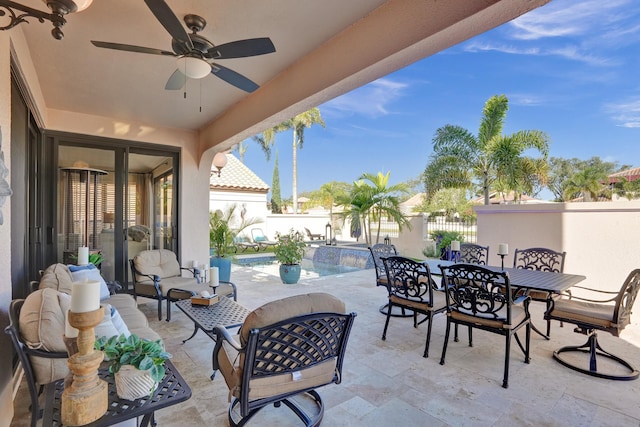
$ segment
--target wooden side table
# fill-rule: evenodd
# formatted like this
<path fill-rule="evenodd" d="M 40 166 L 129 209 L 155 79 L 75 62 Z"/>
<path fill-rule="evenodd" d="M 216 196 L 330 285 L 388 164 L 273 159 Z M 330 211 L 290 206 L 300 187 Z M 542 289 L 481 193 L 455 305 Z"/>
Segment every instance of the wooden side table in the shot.
<path fill-rule="evenodd" d="M 150 424 L 155 425 L 154 413 L 157 410 L 183 402 L 189 399 L 192 393 L 190 388 L 171 361 L 167 359 L 165 363 L 166 373 L 153 395 L 132 401 L 120 399 L 117 395 L 114 376 L 108 372 L 108 367 L 104 366 L 99 369 L 99 377 L 107 381 L 109 402 L 107 411 L 100 419 L 86 425 L 90 427 L 100 427 L 109 426 L 133 418 L 142 417 L 140 427 L 145 427 Z M 61 419 L 61 398 L 64 388 L 64 380 L 59 380 L 45 386 L 45 405 L 42 427 L 54 427 L 62 426 Z"/>

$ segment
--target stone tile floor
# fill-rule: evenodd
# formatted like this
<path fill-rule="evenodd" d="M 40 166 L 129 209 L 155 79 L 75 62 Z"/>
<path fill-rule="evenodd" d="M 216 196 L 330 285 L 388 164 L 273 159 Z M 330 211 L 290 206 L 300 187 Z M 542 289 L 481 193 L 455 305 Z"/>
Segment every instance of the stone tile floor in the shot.
<path fill-rule="evenodd" d="M 387 426 L 391 425 L 450 426 L 640 426 L 640 381 L 619 382 L 595 378 L 569 370 L 552 359 L 552 351 L 560 346 L 582 344 L 586 337 L 573 333 L 573 325 L 553 324 L 551 341 L 532 333 L 530 365 L 524 364 L 522 354 L 516 344 L 512 345 L 509 388 L 501 388 L 504 350 L 504 337 L 482 331 L 474 331 L 474 347 L 467 347 L 466 332 L 461 331 L 461 341 L 448 345 L 446 365 L 439 365 L 446 321 L 442 315 L 435 318 L 429 358 L 422 357 L 427 324 L 413 328 L 411 319 L 392 318 L 385 342 L 380 339 L 385 319 L 377 310 L 387 297 L 384 289 L 375 287 L 375 272 L 371 270 L 304 280 L 295 285 L 282 285 L 278 277 L 246 267 L 235 267 L 232 276 L 238 287 L 238 302 L 252 309 L 272 300 L 295 294 L 319 291 L 332 293 L 345 301 L 348 310 L 357 312 L 345 360 L 342 383 L 318 389 L 325 402 L 324 426 Z M 140 299 L 139 304 L 155 330 L 162 336 L 174 362 L 193 390 L 193 397 L 182 404 L 156 412 L 159 426 L 227 426 L 228 390 L 221 375 L 211 382 L 211 352 L 215 343 L 200 331 L 190 342 L 182 344 L 182 340 L 191 334 L 192 324 L 180 310 L 174 308 L 171 322 L 157 321 L 155 301 Z M 640 324 L 635 320 L 618 339 L 602 332 L 599 337 L 604 348 L 640 366 Z M 287 408 L 271 408 L 259 415 L 247 425 L 267 427 L 298 424 Z M 21 386 L 12 427 L 27 426 L 29 421 L 27 388 Z M 532 315 L 538 326 L 544 326 L 542 304 L 532 304 Z"/>

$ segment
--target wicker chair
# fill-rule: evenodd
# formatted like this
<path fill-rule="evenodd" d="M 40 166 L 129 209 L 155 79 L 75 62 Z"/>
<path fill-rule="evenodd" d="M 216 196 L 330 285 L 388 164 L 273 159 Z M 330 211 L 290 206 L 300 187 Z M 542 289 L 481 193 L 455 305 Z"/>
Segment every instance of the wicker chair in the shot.
<path fill-rule="evenodd" d="M 445 287 L 447 311 L 447 325 L 440 364 L 444 365 L 451 323 L 469 326 L 469 346 L 473 346 L 472 329 L 476 328 L 505 336 L 505 347 L 503 387 L 508 388 L 509 364 L 511 337 L 514 336 L 525 357 L 524 362 L 529 363 L 530 326 L 529 303 L 529 296 L 521 295 L 514 299 L 507 273 L 493 271 L 481 266 L 466 264 L 457 264 L 447 267 L 441 266 Z M 516 332 L 524 327 L 526 331 L 526 339 L 524 347 Z"/>
<path fill-rule="evenodd" d="M 344 303 L 332 295 L 321 293 L 311 293 L 286 298 L 268 303 L 250 313 L 241 327 L 238 336 L 233 337 L 223 325 L 216 327 L 217 340 L 212 357 L 214 373 L 221 371 L 232 397 L 228 412 L 230 426 L 242 426 L 264 407 L 271 404 L 279 408 L 282 402 L 288 407 L 308 426 L 319 426 L 324 413 L 324 405 L 320 396 L 315 389 L 328 384 L 341 382 L 343 361 L 350 332 L 356 313 L 345 314 Z"/>
<path fill-rule="evenodd" d="M 587 288 L 580 286 L 574 286 L 570 289 L 588 291 L 593 298 L 578 297 L 574 291 L 571 295 L 564 295 L 557 299 L 551 300 L 549 308 L 544 316 L 546 320 L 558 320 L 578 325 L 575 332 L 587 335 L 588 339 L 586 343 L 580 346 L 566 346 L 554 351 L 554 358 L 562 364 L 572 369 L 589 375 L 612 380 L 633 380 L 638 378 L 640 372 L 628 362 L 602 349 L 598 343 L 597 330 L 605 331 L 617 337 L 620 333 L 630 322 L 632 308 L 640 288 L 640 269 L 635 269 L 629 274 L 621 288 L 618 292 L 605 291 Z M 617 372 L 604 372 L 598 369 L 597 356 L 606 358 L 629 372 L 624 374 Z M 565 358 L 561 353 L 574 352 L 587 353 L 589 357 L 588 368 L 584 365 L 580 367 L 578 358 Z"/>

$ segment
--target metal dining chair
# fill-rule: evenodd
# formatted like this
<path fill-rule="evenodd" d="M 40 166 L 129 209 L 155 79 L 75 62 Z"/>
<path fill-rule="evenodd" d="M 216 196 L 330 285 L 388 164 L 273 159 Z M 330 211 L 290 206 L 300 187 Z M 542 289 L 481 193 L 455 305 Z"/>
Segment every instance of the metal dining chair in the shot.
<path fill-rule="evenodd" d="M 518 345 L 525 355 L 524 362 L 529 364 L 530 333 L 531 327 L 529 309 L 529 298 L 526 294 L 515 297 L 510 284 L 508 273 L 494 271 L 484 267 L 470 264 L 455 264 L 448 267 L 440 266 L 445 286 L 447 321 L 445 337 L 440 364 L 444 366 L 451 324 L 469 326 L 469 347 L 473 346 L 472 328 L 476 328 L 505 336 L 504 370 L 502 387 L 508 388 L 509 364 L 511 337 L 515 336 Z M 524 347 L 516 333 L 524 326 L 526 333 L 526 337 Z"/>
<path fill-rule="evenodd" d="M 438 290 L 436 283 L 432 279 L 428 265 L 400 256 L 391 256 L 383 259 L 386 272 L 388 278 L 389 304 L 382 340 L 386 340 L 386 335 L 390 320 L 393 307 L 399 307 L 412 311 L 415 327 L 424 322 L 428 322 L 426 341 L 423 357 L 428 357 L 428 353 L 434 315 L 445 311 L 446 307 L 444 294 Z M 418 322 L 418 314 L 426 315 L 424 319 Z"/>
<path fill-rule="evenodd" d="M 578 346 L 565 346 L 553 352 L 554 358 L 562 364 L 572 369 L 589 375 L 612 380 L 633 380 L 638 378 L 640 374 L 638 370 L 625 360 L 604 350 L 598 342 L 597 331 L 604 331 L 618 337 L 621 331 L 631 322 L 631 310 L 640 288 L 640 269 L 635 269 L 628 276 L 618 292 L 606 291 L 574 285 L 571 289 L 578 289 L 589 292 L 592 297 L 588 298 L 577 296 L 575 292 L 570 295 L 565 295 L 550 301 L 550 305 L 545 315 L 546 320 L 558 320 L 576 324 L 575 332 L 586 335 L 588 339 L 585 344 Z M 564 353 L 577 353 L 585 353 L 589 355 L 588 368 L 575 357 L 565 357 Z M 604 364 L 605 370 L 598 369 L 597 356 L 609 359 L 610 363 Z M 619 365 L 626 373 L 612 369 L 612 365 Z"/>
<path fill-rule="evenodd" d="M 561 273 L 563 272 L 566 252 L 559 252 L 551 249 L 539 247 L 524 249 L 516 249 L 514 253 L 514 268 Z M 548 311 L 551 302 L 554 297 L 554 293 L 537 290 L 529 290 L 528 294 L 532 301 L 545 303 Z M 546 339 L 550 338 L 551 321 L 547 319 L 547 324 L 546 335 L 543 333 L 532 323 L 532 329 L 537 333 Z"/>

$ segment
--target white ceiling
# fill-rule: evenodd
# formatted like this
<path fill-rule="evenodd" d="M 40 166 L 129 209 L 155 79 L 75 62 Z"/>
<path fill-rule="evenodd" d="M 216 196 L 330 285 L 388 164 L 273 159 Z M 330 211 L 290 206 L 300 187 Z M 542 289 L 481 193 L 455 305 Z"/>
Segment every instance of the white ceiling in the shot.
<path fill-rule="evenodd" d="M 278 114 L 298 113 L 511 19 L 548 1 L 542 0 L 165 0 L 181 22 L 184 14 L 197 14 L 207 19 L 207 26 L 200 34 L 217 45 L 245 38 L 270 37 L 276 48 L 276 53 L 247 58 L 216 61 L 246 76 L 263 87 L 250 95 L 211 75 L 199 80 L 188 80 L 186 100 L 182 91 L 168 91 L 164 89 L 166 81 L 176 68 L 175 58 L 103 49 L 91 45 L 90 40 L 106 41 L 154 48 L 171 51 L 171 37 L 141 0 L 95 0 L 86 11 L 67 16 L 63 41 L 57 41 L 50 34 L 51 24 L 34 21 L 20 26 L 25 35 L 38 76 L 47 108 L 135 121 L 152 125 L 205 132 L 212 145 L 248 136 L 241 133 L 259 131 L 278 122 Z M 46 7 L 39 0 L 24 0 L 23 3 L 42 10 Z"/>

